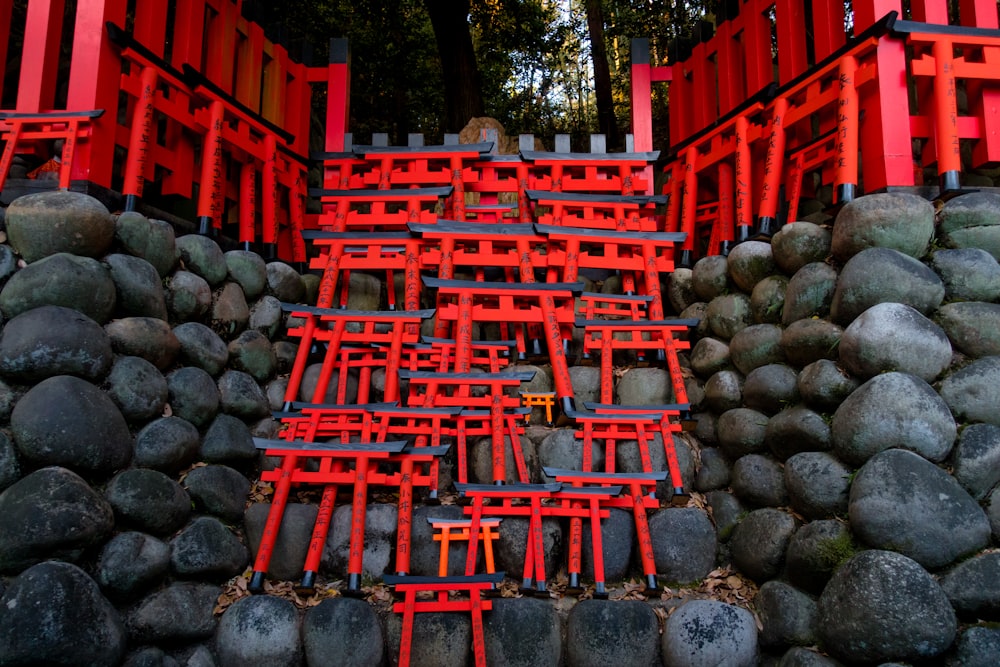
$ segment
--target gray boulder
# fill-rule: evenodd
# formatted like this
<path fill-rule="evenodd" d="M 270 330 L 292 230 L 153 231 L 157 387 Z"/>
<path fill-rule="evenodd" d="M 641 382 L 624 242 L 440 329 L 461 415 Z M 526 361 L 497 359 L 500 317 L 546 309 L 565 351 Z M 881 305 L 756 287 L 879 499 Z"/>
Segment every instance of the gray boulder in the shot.
<path fill-rule="evenodd" d="M 149 423 L 140 430 L 136 437 L 134 463 L 137 466 L 168 472 L 176 472 L 192 463 L 196 457 L 199 445 L 199 433 L 195 426 L 181 417 L 170 416 L 159 418 Z"/>
<path fill-rule="evenodd" d="M 962 632 L 953 646 L 953 650 L 949 654 L 946 663 L 947 667 L 992 667 L 996 661 L 996 656 L 1000 654 L 1000 628 L 985 626 L 972 626 Z"/>
<path fill-rule="evenodd" d="M 471 660 L 472 631 L 469 616 L 465 614 L 434 612 L 420 613 L 419 622 L 414 624 L 412 638 L 410 661 L 412 665 L 433 665 L 437 667 L 465 667 Z M 386 637 L 390 662 L 399 654 L 401 627 L 401 615 L 393 614 L 386 620 Z"/>
<path fill-rule="evenodd" d="M 221 465 L 207 465 L 194 468 L 184 477 L 183 484 L 197 509 L 217 517 L 228 523 L 238 523 L 243 517 L 247 496 L 251 488 L 251 483 L 243 474 L 227 466 Z"/>
<path fill-rule="evenodd" d="M 173 415 L 187 421 L 197 427 L 201 427 L 211 422 L 216 416 L 219 409 L 220 397 L 218 386 L 207 372 L 197 367 L 188 366 L 177 369 L 167 375 L 169 402 Z"/>
<path fill-rule="evenodd" d="M 0 419 L 9 420 L 14 407 L 22 394 L 22 388 L 18 386 L 10 384 L 0 379 Z"/>
<path fill-rule="evenodd" d="M 697 320 L 697 324 L 690 329 L 690 339 L 693 341 L 710 335 L 711 333 L 706 317 L 708 304 L 705 302 L 696 302 L 681 311 L 679 315 L 680 319 L 692 319 Z"/>
<path fill-rule="evenodd" d="M 633 516 L 631 511 L 618 508 L 610 508 L 608 518 L 601 520 L 602 551 L 605 581 L 615 582 L 624 580 L 628 575 L 632 561 L 633 539 L 635 532 Z M 583 579 L 594 580 L 594 566 L 592 532 L 591 522 L 584 520 L 582 528 L 582 543 L 581 554 Z"/>
<path fill-rule="evenodd" d="M 111 506 L 76 474 L 63 468 L 47 467 L 29 474 L 0 493 L 0 561 L 0 572 L 18 572 L 47 559 L 78 560 L 87 548 L 101 544 L 114 529 L 114 516 Z"/>
<path fill-rule="evenodd" d="M 854 556 L 835 572 L 819 599 L 819 632 L 822 643 L 837 657 L 848 662 L 913 661 L 932 658 L 941 654 L 951 645 L 956 635 L 957 623 L 949 601 L 940 587 L 920 565 L 905 556 L 890 551 L 868 550 Z"/>
<path fill-rule="evenodd" d="M 834 322 L 845 326 L 870 307 L 880 303 L 892 302 L 905 304 L 926 315 L 931 313 L 941 304 L 944 297 L 944 285 L 934 272 L 919 261 L 898 251 L 887 248 L 869 248 L 852 257 L 841 271 L 831 306 L 831 316 Z"/>
<path fill-rule="evenodd" d="M 985 506 L 990 523 L 994 541 L 1000 537 L 1000 486 L 989 495 L 986 501 Z"/>
<path fill-rule="evenodd" d="M 248 665 L 267 665 L 277 667 L 296 667 L 302 663 L 302 645 L 298 612 L 291 601 L 271 596 L 250 596 L 238 600 L 227 609 L 220 620 L 215 639 L 215 645 L 220 667 L 244 667 Z"/>
<path fill-rule="evenodd" d="M 154 364 L 140 357 L 132 356 L 121 356 L 116 358 L 107 379 L 107 393 L 119 408 L 123 417 L 130 423 L 141 423 L 162 414 L 168 398 L 168 389 L 166 380 Z"/>
<path fill-rule="evenodd" d="M 115 223 L 107 209 L 100 201 L 86 194 L 71 191 L 55 190 L 21 196 L 12 202 L 6 211 L 6 228 L 11 246 L 29 263 L 60 252 L 95 258 L 103 255 L 114 241 Z"/>
<path fill-rule="evenodd" d="M 717 255 L 709 255 L 698 260 L 692 269 L 692 287 L 699 300 L 708 302 L 725 293 L 729 287 L 727 258 Z"/>
<path fill-rule="evenodd" d="M 773 324 L 756 324 L 747 327 L 736 333 L 730 342 L 729 349 L 733 365 L 745 376 L 755 369 L 768 364 L 781 363 L 784 359 L 784 353 L 780 346 L 782 334 L 781 328 Z"/>
<path fill-rule="evenodd" d="M 485 616 L 483 624 L 487 664 L 503 665 L 511 667 L 544 667 L 560 664 L 562 653 L 561 624 L 559 616 L 550 601 L 530 598 L 494 600 L 492 610 Z"/>
<path fill-rule="evenodd" d="M 173 331 L 180 345 L 179 356 L 180 361 L 186 365 L 201 368 L 214 377 L 220 374 L 225 368 L 229 359 L 229 350 L 226 343 L 211 329 L 203 324 L 196 322 L 186 322 L 175 327 Z"/>
<path fill-rule="evenodd" d="M 229 343 L 228 350 L 231 367 L 236 370 L 246 372 L 259 383 L 263 384 L 273 376 L 277 366 L 277 359 L 270 341 L 260 332 L 249 330 L 243 332 L 234 340 Z"/>
<path fill-rule="evenodd" d="M 623 374 L 616 386 L 616 391 L 619 405 L 663 405 L 675 402 L 669 373 L 661 368 L 646 367 L 648 368 L 632 368 Z"/>
<path fill-rule="evenodd" d="M 831 252 L 832 235 L 829 230 L 814 223 L 802 221 L 795 221 L 784 225 L 771 239 L 772 254 L 775 262 L 779 268 L 789 275 L 794 274 L 809 263 L 822 262 Z"/>
<path fill-rule="evenodd" d="M 702 492 L 725 488 L 730 484 L 730 463 L 717 447 L 701 446 L 700 451 L 700 463 L 695 480 L 695 490 Z"/>
<path fill-rule="evenodd" d="M 370 504 L 366 507 L 364 529 L 363 574 L 378 578 L 388 570 L 396 539 L 397 517 L 397 509 L 396 505 L 380 504 Z M 349 548 L 352 505 L 342 505 L 334 511 L 323 557 L 322 568 L 345 577 L 348 570 Z"/>
<path fill-rule="evenodd" d="M 754 369 L 748 373 L 743 386 L 743 400 L 746 407 L 771 415 L 778 413 L 786 406 L 798 402 L 797 373 L 791 367 L 778 363 L 771 363 Z"/>
<path fill-rule="evenodd" d="M 1000 263 L 989 253 L 979 248 L 963 248 L 951 250 L 938 250 L 932 256 L 931 265 L 941 278 L 945 286 L 945 300 L 950 301 L 994 301 L 1000 298 Z"/>
<path fill-rule="evenodd" d="M 281 306 L 281 302 L 271 295 L 265 295 L 251 305 L 248 328 L 261 333 L 270 340 L 274 340 L 284 325 L 284 316 Z"/>
<path fill-rule="evenodd" d="M 508 517 L 503 520 L 500 536 L 494 547 L 494 555 L 497 570 L 509 573 L 512 578 L 519 578 L 524 569 L 525 557 L 525 547 L 528 543 L 528 519 L 520 517 Z M 542 536 L 544 559 L 544 569 L 546 573 L 557 572 L 563 564 L 565 539 L 560 521 L 552 518 L 542 518 Z"/>
<path fill-rule="evenodd" d="M 27 569 L 18 576 L 0 598 L 0 626 L 5 630 L 0 635 L 0 665 L 55 665 L 74 664 L 115 667 L 121 663 L 126 651 L 127 637 L 121 620 L 116 610 L 101 594 L 97 585 L 83 570 L 69 563 L 46 562 Z"/>
<path fill-rule="evenodd" d="M 0 433 L 0 493 L 21 478 L 21 468 L 15 446 L 10 437 L 5 433 Z"/>
<path fill-rule="evenodd" d="M 948 337 L 939 326 L 909 306 L 897 303 L 882 303 L 871 307 L 862 313 L 845 329 L 840 341 L 839 352 L 840 361 L 849 372 L 863 380 L 887 371 L 897 371 L 914 375 L 928 382 L 933 381 L 950 364 L 952 351 Z"/>
<path fill-rule="evenodd" d="M 797 384 L 801 398 L 806 405 L 818 411 L 823 412 L 835 410 L 845 398 L 851 394 L 859 385 L 858 381 L 847 373 L 832 360 L 820 359 L 809 364 L 803 368 L 798 377 Z"/>
<path fill-rule="evenodd" d="M 196 234 L 187 234 L 176 239 L 176 246 L 186 269 L 201 277 L 212 287 L 218 286 L 226 279 L 228 271 L 224 256 L 217 243 L 209 237 Z"/>
<path fill-rule="evenodd" d="M 796 366 L 804 367 L 817 361 L 826 359 L 831 360 L 838 358 L 838 349 L 844 329 L 827 320 L 810 318 L 795 321 L 787 326 L 782 333 L 780 345 L 788 362 Z"/>
<path fill-rule="evenodd" d="M 770 243 L 759 241 L 749 241 L 739 244 L 732 249 L 727 258 L 727 268 L 730 279 L 744 292 L 750 293 L 758 282 L 776 272 L 776 265 Z"/>
<path fill-rule="evenodd" d="M 732 367 L 729 346 L 726 342 L 710 337 L 702 337 L 694 345 L 690 354 L 690 362 L 692 370 L 700 377 L 707 378 L 719 371 Z"/>
<path fill-rule="evenodd" d="M 781 321 L 786 326 L 798 320 L 809 318 L 814 316 L 823 317 L 829 313 L 838 277 L 837 270 L 823 262 L 814 262 L 801 267 L 792 277 L 788 284 Z"/>
<path fill-rule="evenodd" d="M 791 583 L 802 590 L 817 595 L 823 590 L 835 570 L 859 551 L 846 524 L 841 521 L 833 519 L 812 520 L 797 530 L 789 542 L 786 554 L 786 572 Z"/>
<path fill-rule="evenodd" d="M 202 439 L 198 457 L 209 463 L 231 463 L 235 465 L 256 459 L 257 453 L 253 440 L 253 436 L 248 426 L 238 418 L 224 414 L 218 414 L 210 424 Z"/>
<path fill-rule="evenodd" d="M 763 627 L 760 637 L 761 644 L 766 647 L 780 647 L 793 645 L 810 646 L 817 643 L 817 603 L 811 597 L 787 583 L 776 581 L 768 581 L 761 586 L 755 602 Z"/>
<path fill-rule="evenodd" d="M 793 508 L 808 519 L 822 519 L 845 515 L 848 509 L 849 491 L 851 484 L 851 470 L 827 452 L 807 451 L 793 455 L 785 461 L 784 471 L 785 485 Z"/>
<path fill-rule="evenodd" d="M 180 343 L 167 322 L 156 318 L 136 317 L 115 319 L 104 327 L 111 342 L 112 348 L 117 354 L 142 358 L 150 362 L 162 372 L 173 365 L 180 349 Z"/>
<path fill-rule="evenodd" d="M 199 275 L 188 271 L 178 270 L 171 275 L 167 284 L 165 298 L 168 307 L 173 320 L 183 322 L 199 318 L 211 308 L 212 298 L 211 288 L 206 280 Z"/>
<path fill-rule="evenodd" d="M 742 406 L 743 390 L 744 379 L 738 372 L 730 370 L 723 370 L 715 373 L 707 380 L 704 386 L 704 395 L 703 404 L 709 409 L 720 414 L 728 410 L 734 409 Z"/>
<path fill-rule="evenodd" d="M 595 366 L 581 366 L 578 365 L 569 367 L 569 373 L 574 395 L 576 399 L 576 405 L 582 407 L 583 402 L 590 401 L 599 401 L 601 388 L 600 381 L 600 369 Z"/>
<path fill-rule="evenodd" d="M 143 598 L 125 613 L 125 625 L 131 640 L 137 644 L 148 643 L 174 645 L 207 639 L 213 636 L 217 627 L 214 611 L 220 592 L 219 585 L 182 581 L 174 583 Z"/>
<path fill-rule="evenodd" d="M 700 299 L 695 291 L 693 283 L 693 270 L 688 268 L 675 267 L 674 271 L 669 274 L 669 280 L 665 295 L 674 311 L 679 313 L 685 310 Z"/>
<path fill-rule="evenodd" d="M 782 315 L 785 304 L 788 285 L 788 279 L 780 275 L 772 275 L 761 280 L 755 285 L 751 294 L 751 309 L 754 322 L 761 324 L 779 324 L 782 320 Z"/>
<path fill-rule="evenodd" d="M 102 550 L 96 568 L 95 579 L 105 593 L 113 600 L 124 601 L 136 599 L 163 579 L 168 574 L 170 549 L 168 545 L 156 538 L 139 532 L 121 532 L 108 541 Z"/>
<path fill-rule="evenodd" d="M 942 567 L 985 546 L 990 538 L 990 526 L 985 513 L 968 493 L 945 471 L 912 452 L 894 449 L 875 455 L 860 470 L 853 481 L 850 492 L 849 513 L 852 530 L 864 542 L 876 548 L 891 548 L 928 568 Z"/>
<path fill-rule="evenodd" d="M 266 266 L 266 293 L 276 297 L 281 301 L 291 303 L 300 303 L 304 295 L 305 287 L 301 277 L 292 267 L 282 262 L 269 262 Z M 352 281 L 349 293 L 353 292 L 355 274 L 369 279 L 373 277 L 357 272 L 351 272 Z M 370 308 L 359 308 L 354 305 L 348 304 L 348 309 L 377 310 L 377 306 Z"/>
<path fill-rule="evenodd" d="M 132 526 L 141 531 L 161 535 L 173 533 L 186 523 L 191 513 L 191 499 L 186 491 L 175 481 L 159 471 L 139 468 L 133 468 L 119 473 L 109 482 L 104 495 L 122 524 Z"/>
<path fill-rule="evenodd" d="M 940 396 L 959 420 L 974 422 L 982 422 L 1000 425 L 1000 413 L 996 409 L 1000 402 L 1000 356 L 980 358 L 942 380 L 939 387 Z"/>
<path fill-rule="evenodd" d="M 102 324 L 110 320 L 116 305 L 116 295 L 115 284 L 107 268 L 95 259 L 64 253 L 58 253 L 39 260 L 14 273 L 0 291 L 0 309 L 8 319 L 42 306 L 58 306 L 76 310 L 92 320 Z"/>
<path fill-rule="evenodd" d="M 717 417 L 711 412 L 699 412 L 692 415 L 695 425 L 693 433 L 697 440 L 704 446 L 718 446 L 717 427 Z"/>
<path fill-rule="evenodd" d="M 658 664 L 660 656 L 658 621 L 656 615 L 648 605 L 639 601 L 616 601 L 586 600 L 578 603 L 570 610 L 566 628 L 567 663 L 581 667 L 602 667 L 612 663 L 648 667 Z M 624 637 L 628 637 L 630 641 L 620 641 Z"/>
<path fill-rule="evenodd" d="M 778 509 L 765 508 L 752 511 L 735 527 L 730 545 L 733 563 L 744 574 L 761 583 L 778 575 L 784 564 L 786 549 L 797 528 L 797 521 L 789 514 Z"/>
<path fill-rule="evenodd" d="M 765 449 L 765 440 L 768 417 L 762 413 L 746 408 L 736 408 L 727 411 L 720 415 L 717 424 L 717 431 L 719 444 L 723 452 L 730 458 L 734 460 L 746 454 L 761 452 Z"/>
<path fill-rule="evenodd" d="M 934 208 L 927 199 L 908 193 L 881 193 L 863 196 L 846 204 L 837 215 L 831 242 L 832 252 L 838 260 L 845 261 L 868 248 L 890 248 L 915 258 L 923 257 L 934 232 Z"/>
<path fill-rule="evenodd" d="M 171 656 L 167 655 L 162 649 L 155 647 L 145 647 L 132 651 L 126 658 L 123 667 L 180 667 L 178 661 Z"/>
<path fill-rule="evenodd" d="M 133 444 L 129 429 L 121 413 L 107 394 L 85 380 L 61 374 L 44 380 L 30 389 L 15 406 L 10 418 L 10 428 L 19 452 L 25 459 L 37 465 L 58 465 L 91 474 L 107 475 L 125 466 L 133 456 Z"/>
<path fill-rule="evenodd" d="M 696 508 L 674 508 L 668 507 L 657 512 L 648 520 L 657 575 L 661 580 L 672 583 L 687 584 L 703 580 L 715 567 L 718 542 L 715 529 L 706 511 Z"/>
<path fill-rule="evenodd" d="M 224 254 L 225 261 L 229 279 L 238 284 L 242 289 L 247 299 L 253 300 L 258 298 L 262 295 L 267 284 L 267 270 L 265 261 L 256 253 L 243 250 L 231 250 Z"/>
<path fill-rule="evenodd" d="M 33 383 L 58 375 L 74 375 L 89 380 L 98 380 L 106 376 L 113 362 L 112 350 L 109 338 L 98 323 L 75 310 L 58 306 L 42 306 L 20 314 L 6 323 L 0 336 L 0 374 L 20 382 Z"/>
<path fill-rule="evenodd" d="M 1000 552 L 981 553 L 960 563 L 942 575 L 939 580 L 942 589 L 950 600 L 953 607 L 961 619 L 996 621 L 1000 618 Z"/>
<path fill-rule="evenodd" d="M 466 518 L 462 507 L 455 505 L 419 505 L 414 507 L 411 529 L 410 573 L 417 576 L 438 576 L 441 557 L 441 542 L 434 539 L 435 530 L 428 520 L 435 519 L 461 519 Z M 459 576 L 464 574 L 467 549 L 467 543 L 460 541 L 449 541 L 447 576 Z M 483 572 L 482 548 L 480 549 L 476 572 Z"/>
<path fill-rule="evenodd" d="M 229 341 L 244 330 L 245 330 L 249 322 L 250 312 L 245 296 L 237 283 L 227 283 L 214 292 L 210 316 L 212 328 Z"/>
<path fill-rule="evenodd" d="M 990 192 L 974 192 L 950 199 L 940 210 L 940 227 L 939 232 L 944 242 L 951 248 L 978 248 L 986 251 L 1000 261 L 1000 196 Z"/>
<path fill-rule="evenodd" d="M 375 275 L 359 272 L 351 272 L 348 292 L 347 309 L 356 310 L 378 310 L 382 307 L 383 281 Z M 296 290 L 296 277 L 301 283 L 301 279 L 295 271 L 280 263 L 273 263 L 268 265 L 269 275 L 269 286 L 267 292 L 284 301 L 289 299 L 282 298 L 278 293 L 294 294 Z M 272 264 L 280 268 L 276 272 L 271 268 Z M 493 338 L 498 339 L 499 335 Z"/>
<path fill-rule="evenodd" d="M 18 269 L 18 259 L 8 244 L 0 245 L 0 285 L 8 280 Z M 0 228 L 2 228 L 4 217 L 3 213 L 4 209 L 0 206 Z"/>
<path fill-rule="evenodd" d="M 325 599 L 317 605 L 307 610 L 302 625 L 302 646 L 306 664 L 319 665 L 329 662 L 332 656 L 336 656 L 337 663 L 345 667 L 369 667 L 383 664 L 384 654 L 384 638 L 381 624 L 371 606 L 363 600 L 339 597 Z M 494 614 L 497 607 L 494 602 Z"/>
<path fill-rule="evenodd" d="M 616 470 L 623 472 L 644 472 L 643 454 L 636 440 L 626 440 L 616 443 Z M 676 456 L 678 472 L 684 487 L 691 488 L 695 474 L 695 463 L 691 445 L 683 438 L 676 435 L 671 435 L 674 452 Z M 669 470 L 662 435 L 656 431 L 648 440 L 646 449 L 648 450 L 651 470 L 656 472 Z M 667 479 L 657 483 L 656 490 L 658 497 L 668 499 L 672 497 L 674 487 L 668 474 Z"/>
<path fill-rule="evenodd" d="M 273 549 L 267 572 L 272 578 L 280 580 L 298 580 L 302 575 L 307 551 L 318 512 L 317 505 L 298 503 L 288 503 L 285 508 Z M 244 523 L 247 544 L 250 545 L 252 558 L 256 559 L 265 524 L 271 505 L 267 503 L 253 503 L 245 510 Z"/>
<path fill-rule="evenodd" d="M 736 292 L 715 297 L 709 303 L 706 313 L 706 319 L 711 330 L 714 335 L 724 340 L 730 340 L 735 334 L 753 323 L 750 299 L 747 295 Z"/>
<path fill-rule="evenodd" d="M 796 646 L 791 648 L 786 651 L 777 664 L 777 667 L 842 667 L 842 663 L 830 657 L 811 649 Z"/>
<path fill-rule="evenodd" d="M 215 517 L 202 516 L 194 519 L 170 541 L 171 553 L 170 561 L 173 572 L 183 577 L 209 579 L 221 582 L 241 573 L 248 563 L 249 553 L 237 537 Z"/>
<path fill-rule="evenodd" d="M 583 470 L 583 447 L 571 429 L 558 429 L 553 431 L 540 442 L 537 448 L 538 463 L 543 467 L 551 467 L 560 469 Z M 592 444 L 592 470 L 604 470 L 604 452 L 599 440 Z"/>
<path fill-rule="evenodd" d="M 768 456 L 757 454 L 749 454 L 738 458 L 732 466 L 731 483 L 733 491 L 740 500 L 751 507 L 779 507 L 789 503 L 781 464 Z"/>
<path fill-rule="evenodd" d="M 959 440 L 951 455 L 952 474 L 962 487 L 974 498 L 978 501 L 985 499 L 990 492 L 1000 481 L 1000 426 L 989 424 L 972 424 L 962 430 Z"/>
<path fill-rule="evenodd" d="M 834 413 L 831 432 L 833 445 L 833 453 L 848 464 L 860 465 L 877 453 L 893 447 L 911 450 L 932 461 L 939 462 L 947 457 L 953 445 L 957 431 L 955 421 L 945 402 L 926 382 L 910 374 L 891 372 L 871 378 L 844 400 Z"/>
<path fill-rule="evenodd" d="M 125 212 L 118 215 L 115 224 L 115 238 L 129 255 L 142 258 L 152 264 L 160 277 L 166 277 L 177 262 L 178 256 L 175 234 L 172 225 L 161 220 L 149 219 L 137 212 Z"/>
<path fill-rule="evenodd" d="M 220 409 L 224 412 L 246 420 L 263 417 L 270 414 L 269 404 L 263 390 L 253 377 L 247 373 L 236 370 L 226 370 L 217 382 Z"/>
<path fill-rule="evenodd" d="M 167 320 L 167 308 L 161 278 L 155 267 L 144 259 L 122 254 L 110 254 L 103 260 L 110 268 L 110 273 L 116 287 L 119 309 L 129 315 L 154 317 L 163 320 Z"/>
<path fill-rule="evenodd" d="M 968 302 L 957 302 L 944 305 L 937 311 L 937 318 L 954 347 L 969 356 L 974 358 L 1000 355 L 1000 303 Z"/>
<path fill-rule="evenodd" d="M 747 511 L 735 495 L 723 490 L 716 490 L 706 493 L 706 499 L 712 511 L 712 516 L 720 541 L 726 541 L 731 538 L 733 530 L 747 513 Z"/>
<path fill-rule="evenodd" d="M 758 664 L 758 640 L 756 623 L 751 613 L 744 609 L 713 600 L 691 600 L 681 605 L 666 620 L 661 641 L 664 667 L 709 667 L 723 665 L 734 667 L 752 667 Z"/>
<path fill-rule="evenodd" d="M 831 435 L 830 426 L 820 414 L 802 405 L 793 405 L 770 418 L 765 429 L 765 443 L 770 451 L 779 459 L 783 461 L 798 453 L 807 451 L 820 452 L 829 450 L 831 446 Z"/>

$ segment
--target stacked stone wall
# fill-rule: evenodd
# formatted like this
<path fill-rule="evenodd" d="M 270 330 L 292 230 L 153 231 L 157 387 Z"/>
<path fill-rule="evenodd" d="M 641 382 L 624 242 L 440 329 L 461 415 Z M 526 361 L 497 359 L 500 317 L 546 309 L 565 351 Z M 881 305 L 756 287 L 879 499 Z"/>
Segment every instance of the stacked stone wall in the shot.
<path fill-rule="evenodd" d="M 913 195 L 885 194 L 861 197 L 825 224 L 802 221 L 785 226 L 769 243 L 750 242 L 664 277 L 666 307 L 677 315 L 702 319 L 682 360 L 697 427 L 675 441 L 690 500 L 685 508 L 665 505 L 649 518 L 663 596 L 643 596 L 630 513 L 613 510 L 603 527 L 610 601 L 564 595 L 560 574 L 548 599 L 520 597 L 511 581 L 486 617 L 486 652 L 491 665 L 661 664 L 666 665 L 994 664 L 1000 652 L 1000 559 L 995 549 L 1000 531 L 1000 195 L 975 192 L 935 206 Z M 247 571 L 266 516 L 268 488 L 256 481 L 262 464 L 251 437 L 273 437 L 296 340 L 288 338 L 280 301 L 314 303 L 317 279 L 245 251 L 224 252 L 208 237 L 176 236 L 170 225 L 132 213 L 114 215 L 84 195 L 54 192 L 27 196 L 2 209 L 7 237 L 0 254 L 0 664 L 250 665 L 395 664 L 400 625 L 379 575 L 391 569 L 396 520 L 393 500 L 375 497 L 367 515 L 366 600 L 343 598 L 348 504 L 337 508 L 315 597 L 293 593 L 316 512 L 316 494 L 302 489 L 285 514 L 265 596 L 246 595 Z M 470 661 L 470 625 L 462 614 L 421 615 L 413 653 L 414 664 L 463 665 Z M 542 466 L 578 467 L 581 455 L 571 429 L 535 426 L 525 432 L 526 459 L 540 482 Z M 661 404 L 671 400 L 666 371 L 623 356 L 616 388 L 618 403 Z M 461 515 L 448 498 L 445 505 L 415 508 L 413 573 L 436 574 L 438 551 L 424 517 Z M 523 568 L 524 525 L 507 521 L 497 551 L 498 567 L 517 574 Z M 381 275 L 353 274 L 350 308 L 377 310 L 386 298 Z M 567 527 L 553 520 L 545 525 L 547 573 L 564 567 Z M 597 398 L 598 369 L 578 364 L 570 370 L 578 403 Z M 640 465 L 635 443 L 618 443 L 615 466 L 626 471 Z M 471 471 L 488 468 L 488 444 L 473 445 Z M 535 391 L 551 388 L 547 365 L 538 361 Z M 617 288 L 613 274 L 591 276 L 593 290 Z M 585 578 L 593 559 L 584 549 Z"/>

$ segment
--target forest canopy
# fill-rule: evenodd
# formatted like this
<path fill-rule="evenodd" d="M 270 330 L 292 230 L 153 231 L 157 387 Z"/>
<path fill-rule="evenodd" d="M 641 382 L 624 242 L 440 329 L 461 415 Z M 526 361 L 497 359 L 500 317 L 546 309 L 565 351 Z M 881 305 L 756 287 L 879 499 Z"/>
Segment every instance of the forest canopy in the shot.
<path fill-rule="evenodd" d="M 330 37 L 347 37 L 351 54 L 351 130 L 358 141 L 367 142 L 374 131 L 388 133 L 392 144 L 405 144 L 408 133 L 422 132 L 430 143 L 440 142 L 444 133 L 459 131 L 471 117 L 486 115 L 500 120 L 509 136 L 530 132 L 547 140 L 557 133 L 571 134 L 575 147 L 585 148 L 587 135 L 597 132 L 607 134 L 609 150 L 621 150 L 630 125 L 629 92 L 630 43 L 633 37 L 648 37 L 653 64 L 666 64 L 686 56 L 708 22 L 713 21 L 712 0 L 297 0 L 276 3 L 246 1 L 243 7 L 274 36 L 315 64 L 324 63 Z M 666 133 L 666 89 L 653 90 L 654 129 Z M 655 145 L 665 145 L 665 137 L 654 137 Z"/>

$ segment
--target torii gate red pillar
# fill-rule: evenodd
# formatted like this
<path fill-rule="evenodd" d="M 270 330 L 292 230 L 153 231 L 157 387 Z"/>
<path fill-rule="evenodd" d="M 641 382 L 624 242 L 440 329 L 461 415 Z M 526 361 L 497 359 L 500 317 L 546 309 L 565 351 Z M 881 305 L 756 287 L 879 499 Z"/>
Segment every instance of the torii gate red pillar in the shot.
<path fill-rule="evenodd" d="M 78 145 L 71 178 L 77 180 L 87 180 L 104 187 L 110 187 L 115 144 L 115 134 L 121 67 L 120 61 L 111 43 L 105 26 L 108 21 L 124 26 L 126 19 L 127 0 L 90 0 L 78 3 L 77 7 L 67 102 L 67 110 L 84 110 L 103 109 L 105 114 L 93 120 L 89 140 Z"/>

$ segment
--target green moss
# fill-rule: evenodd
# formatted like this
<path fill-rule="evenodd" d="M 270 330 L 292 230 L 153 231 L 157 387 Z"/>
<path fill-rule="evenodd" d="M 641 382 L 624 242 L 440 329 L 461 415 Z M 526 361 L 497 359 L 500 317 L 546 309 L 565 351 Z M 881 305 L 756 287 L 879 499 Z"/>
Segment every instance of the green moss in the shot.
<path fill-rule="evenodd" d="M 835 569 L 857 553 L 858 549 L 849 533 L 845 533 L 836 537 L 817 543 L 817 554 L 822 558 L 824 562 L 831 564 Z"/>

